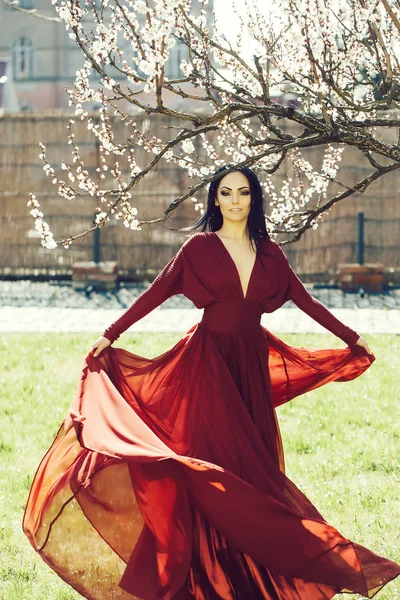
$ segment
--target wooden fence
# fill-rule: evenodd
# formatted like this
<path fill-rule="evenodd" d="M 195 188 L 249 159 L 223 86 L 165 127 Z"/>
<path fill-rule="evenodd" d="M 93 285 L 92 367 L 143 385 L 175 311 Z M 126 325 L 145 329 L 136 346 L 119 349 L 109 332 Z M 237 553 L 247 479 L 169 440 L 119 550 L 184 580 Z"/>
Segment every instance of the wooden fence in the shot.
<path fill-rule="evenodd" d="M 1 168 L 0 276 L 70 276 L 73 262 L 93 260 L 93 233 L 75 242 L 66 250 L 62 245 L 54 250 L 43 249 L 34 227 L 34 222 L 27 206 L 30 191 L 34 193 L 56 239 L 80 233 L 91 226 L 97 203 L 91 196 L 82 196 L 70 202 L 59 197 L 56 189 L 44 172 L 38 142 L 42 141 L 46 145 L 49 158 L 55 168 L 71 156 L 71 148 L 67 143 L 67 124 L 71 114 L 25 113 L 5 116 L 0 120 Z M 289 259 L 296 271 L 307 279 L 329 280 L 333 276 L 339 263 L 357 261 L 357 212 L 363 211 L 367 220 L 365 232 L 365 262 L 381 262 L 388 267 L 400 268 L 400 203 L 396 200 L 400 174 L 393 172 L 375 183 L 363 194 L 354 196 L 332 208 L 329 214 L 316 230 L 310 230 L 296 243 L 284 247 Z M 141 232 L 129 230 L 119 221 L 110 222 L 100 230 L 100 260 L 117 260 L 121 277 L 127 279 L 154 275 L 162 268 L 185 239 L 185 235 L 169 230 L 187 225 L 199 216 L 189 199 L 166 224 L 168 228 L 158 226 L 144 227 Z M 160 216 L 162 209 L 185 190 L 188 183 L 187 175 L 180 169 L 160 167 L 136 187 L 132 204 L 138 208 L 140 217 L 154 218 Z M 344 154 L 338 178 L 348 185 L 353 185 L 370 171 L 370 165 L 366 160 L 362 162 L 358 151 L 347 149 Z M 74 128 L 75 140 L 91 174 L 99 164 L 98 148 L 94 137 L 77 118 Z M 158 132 L 167 124 L 152 116 L 151 122 L 137 117 L 136 122 L 139 128 Z M 321 155 L 320 149 L 310 149 L 307 157 L 317 168 Z M 287 167 L 283 167 L 276 176 L 277 190 Z M 146 164 L 148 157 L 144 150 L 138 158 L 138 165 Z M 125 125 L 116 123 L 116 136 L 122 135 Z"/>

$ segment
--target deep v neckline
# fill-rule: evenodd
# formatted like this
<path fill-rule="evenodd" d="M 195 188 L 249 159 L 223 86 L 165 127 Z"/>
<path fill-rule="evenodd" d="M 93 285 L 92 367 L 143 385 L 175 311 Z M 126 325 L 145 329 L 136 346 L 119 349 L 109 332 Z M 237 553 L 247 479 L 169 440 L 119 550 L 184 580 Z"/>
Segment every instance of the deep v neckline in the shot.
<path fill-rule="evenodd" d="M 222 240 L 217 234 L 216 232 L 211 232 L 218 240 L 231 262 L 235 270 L 238 283 L 241 293 L 242 297 L 245 301 L 247 299 L 253 275 L 255 269 L 258 256 L 258 248 L 255 253 L 255 257 L 251 271 L 249 277 L 247 284 L 246 292 L 244 292 L 238 268 L 232 256 Z"/>

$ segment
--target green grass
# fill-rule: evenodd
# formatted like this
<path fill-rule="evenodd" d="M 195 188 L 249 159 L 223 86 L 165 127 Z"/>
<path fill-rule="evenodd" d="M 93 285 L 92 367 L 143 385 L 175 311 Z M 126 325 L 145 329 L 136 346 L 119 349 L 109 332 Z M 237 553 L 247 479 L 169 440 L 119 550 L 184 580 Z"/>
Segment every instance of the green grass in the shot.
<path fill-rule="evenodd" d="M 345 536 L 400 563 L 400 484 L 399 375 L 397 358 L 400 354 L 400 338 L 395 336 L 367 336 L 377 360 L 363 376 L 351 382 L 331 384 L 294 400 L 278 410 L 285 452 L 287 474 L 317 507 L 327 520 Z M 21 531 L 21 522 L 25 503 L 34 472 L 64 417 L 74 394 L 83 360 L 96 336 L 87 334 L 1 334 L 0 339 L 1 369 L 0 434 L 1 479 L 0 486 L 0 600 L 73 600 L 81 597 L 55 575 L 36 554 Z M 126 335 L 115 344 L 146 356 L 154 356 L 173 346 L 181 334 L 148 334 Z M 328 335 L 281 335 L 289 344 L 319 347 L 343 347 L 342 342 Z M 387 585 L 377 597 L 381 600 L 400 600 L 400 578 Z M 344 595 L 336 597 L 352 600 L 360 596 Z"/>

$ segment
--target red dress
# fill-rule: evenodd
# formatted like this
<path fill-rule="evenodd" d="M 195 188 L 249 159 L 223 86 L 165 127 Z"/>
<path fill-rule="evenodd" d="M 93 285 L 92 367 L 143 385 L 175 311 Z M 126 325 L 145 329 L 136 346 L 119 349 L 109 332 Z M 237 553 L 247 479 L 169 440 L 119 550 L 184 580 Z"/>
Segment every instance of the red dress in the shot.
<path fill-rule="evenodd" d="M 191 328 L 173 348 L 152 360 L 111 346 L 94 359 L 91 350 L 85 359 L 78 388 L 68 415 L 38 469 L 29 496 L 23 522 L 24 531 L 44 560 L 66 581 L 85 597 L 94 600 L 157 600 L 326 600 L 341 592 L 355 592 L 371 599 L 385 584 L 400 574 L 400 565 L 340 535 L 286 475 L 276 407 L 305 392 L 332 381 L 348 381 L 362 374 L 376 358 L 354 343 L 359 335 L 334 317 L 322 304 L 312 298 L 294 273 L 280 247 L 272 241 L 264 241 L 258 250 L 245 297 L 237 269 L 222 240 L 213 232 L 195 234 L 187 240 L 147 290 L 104 333 L 111 341 L 169 297 L 180 292 L 204 310 L 202 320 Z M 317 349 L 289 346 L 260 325 L 260 314 L 273 312 L 289 299 L 349 345 L 343 349 Z"/>

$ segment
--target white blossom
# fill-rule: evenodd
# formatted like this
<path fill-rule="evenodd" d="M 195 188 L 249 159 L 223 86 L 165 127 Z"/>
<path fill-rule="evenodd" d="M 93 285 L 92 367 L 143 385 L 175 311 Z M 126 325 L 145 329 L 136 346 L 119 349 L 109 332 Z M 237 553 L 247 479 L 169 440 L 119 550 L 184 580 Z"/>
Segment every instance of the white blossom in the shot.
<path fill-rule="evenodd" d="M 181 145 L 183 152 L 190 154 L 194 152 L 195 151 L 195 147 L 192 141 L 190 140 L 184 140 Z"/>

